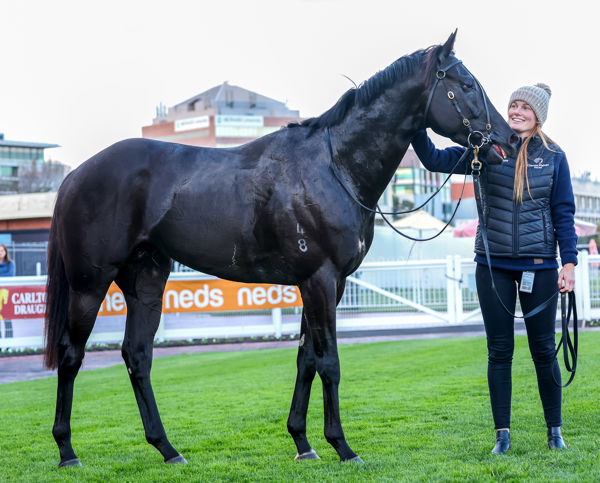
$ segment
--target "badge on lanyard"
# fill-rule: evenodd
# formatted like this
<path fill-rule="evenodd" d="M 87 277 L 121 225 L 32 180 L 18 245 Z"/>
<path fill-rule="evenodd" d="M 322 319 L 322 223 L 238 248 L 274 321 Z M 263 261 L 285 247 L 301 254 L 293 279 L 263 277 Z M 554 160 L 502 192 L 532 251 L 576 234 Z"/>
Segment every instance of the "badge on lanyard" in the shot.
<path fill-rule="evenodd" d="M 526 271 L 522 273 L 521 283 L 520 281 L 519 289 L 521 292 L 528 293 L 532 293 L 533 286 L 535 274 L 535 272 L 530 271 Z"/>

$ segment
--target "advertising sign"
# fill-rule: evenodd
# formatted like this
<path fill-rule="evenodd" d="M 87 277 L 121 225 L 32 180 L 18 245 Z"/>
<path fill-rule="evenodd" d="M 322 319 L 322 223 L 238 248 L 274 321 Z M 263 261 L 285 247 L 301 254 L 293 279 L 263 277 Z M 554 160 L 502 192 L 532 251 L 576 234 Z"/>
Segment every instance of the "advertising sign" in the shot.
<path fill-rule="evenodd" d="M 297 287 L 265 284 L 248 284 L 232 282 L 219 279 L 168 281 L 163 298 L 163 313 L 200 312 L 231 311 L 299 307 L 303 306 Z M 46 295 L 44 285 L 37 286 L 9 286 L 0 288 L 0 320 L 44 318 Z M 99 316 L 126 314 L 125 297 L 113 282 L 100 308 Z"/>
<path fill-rule="evenodd" d="M 197 117 L 177 120 L 174 123 L 174 131 L 177 132 L 202 129 L 208 128 L 210 124 L 209 120 L 209 116 L 201 116 Z"/>
<path fill-rule="evenodd" d="M 239 127 L 264 127 L 264 120 L 263 116 L 253 115 L 216 115 L 215 118 L 215 126 L 220 127 L 220 126 Z"/>

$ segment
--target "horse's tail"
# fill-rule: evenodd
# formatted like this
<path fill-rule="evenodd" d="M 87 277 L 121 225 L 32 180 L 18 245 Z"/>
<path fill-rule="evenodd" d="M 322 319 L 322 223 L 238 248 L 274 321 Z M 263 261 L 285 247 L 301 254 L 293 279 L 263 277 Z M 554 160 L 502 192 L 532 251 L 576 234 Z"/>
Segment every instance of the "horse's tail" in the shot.
<path fill-rule="evenodd" d="M 50 231 L 48 250 L 48 260 L 47 265 L 48 271 L 46 289 L 45 334 L 45 342 L 44 363 L 47 368 L 54 369 L 58 367 L 58 352 L 60 340 L 64 332 L 68 316 L 69 294 L 69 285 L 67 280 L 63 258 L 59 245 L 58 234 L 58 229 L 56 221 L 56 209 Z"/>

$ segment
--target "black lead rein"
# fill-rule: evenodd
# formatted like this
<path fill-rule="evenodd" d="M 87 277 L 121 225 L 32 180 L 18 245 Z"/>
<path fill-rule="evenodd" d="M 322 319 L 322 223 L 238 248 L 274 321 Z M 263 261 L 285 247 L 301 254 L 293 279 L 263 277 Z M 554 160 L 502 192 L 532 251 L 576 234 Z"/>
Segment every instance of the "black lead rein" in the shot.
<path fill-rule="evenodd" d="M 353 201 L 366 211 L 380 214 L 385 222 L 397 233 L 406 238 L 415 241 L 428 241 L 433 239 L 440 235 L 450 224 L 453 220 L 458 210 L 464 189 L 466 178 L 461 192 L 461 196 L 454 210 L 450 219 L 440 231 L 432 237 L 426 238 L 414 238 L 401 232 L 387 219 L 385 215 L 405 214 L 417 211 L 427 204 L 443 187 L 454 173 L 456 169 L 463 160 L 472 153 L 473 147 L 468 147 L 452 169 L 447 178 L 437 190 L 422 204 L 416 208 L 403 212 L 383 212 L 377 203 L 374 209 L 367 206 L 359 200 L 356 194 L 348 184 L 344 177 L 335 164 L 329 128 L 325 126 L 324 130 L 327 144 L 330 156 L 330 161 L 329 165 L 335 177 Z"/>

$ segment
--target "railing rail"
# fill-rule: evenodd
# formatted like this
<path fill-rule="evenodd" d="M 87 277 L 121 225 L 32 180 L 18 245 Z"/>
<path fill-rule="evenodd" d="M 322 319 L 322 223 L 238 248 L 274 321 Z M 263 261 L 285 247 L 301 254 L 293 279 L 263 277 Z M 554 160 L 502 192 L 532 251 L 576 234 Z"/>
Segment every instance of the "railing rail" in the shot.
<path fill-rule="evenodd" d="M 413 326 L 476 323 L 481 321 L 474 276 L 475 264 L 472 260 L 449 255 L 446 259 L 365 263 L 351 276 L 347 278 L 346 289 L 337 309 L 337 327 L 339 331 L 388 329 Z M 218 312 L 176 313 L 164 314 L 156 336 L 158 340 L 181 339 L 197 339 L 281 336 L 299 332 L 301 307 L 277 308 L 270 309 Z M 37 314 L 30 319 L 2 320 L 3 307 L 14 301 L 16 291 L 26 292 L 28 287 L 43 291 L 47 279 L 43 275 L 0 278 L 0 349 L 43 346 L 43 311 L 37 306 Z M 585 251 L 580 253 L 576 273 L 578 313 L 584 322 L 600 318 L 600 255 L 590 255 Z M 124 331 L 125 315 L 99 317 L 89 343 L 101 343 L 121 342 Z M 168 281 L 208 281 L 216 279 L 209 275 L 189 271 L 172 273 Z"/>

